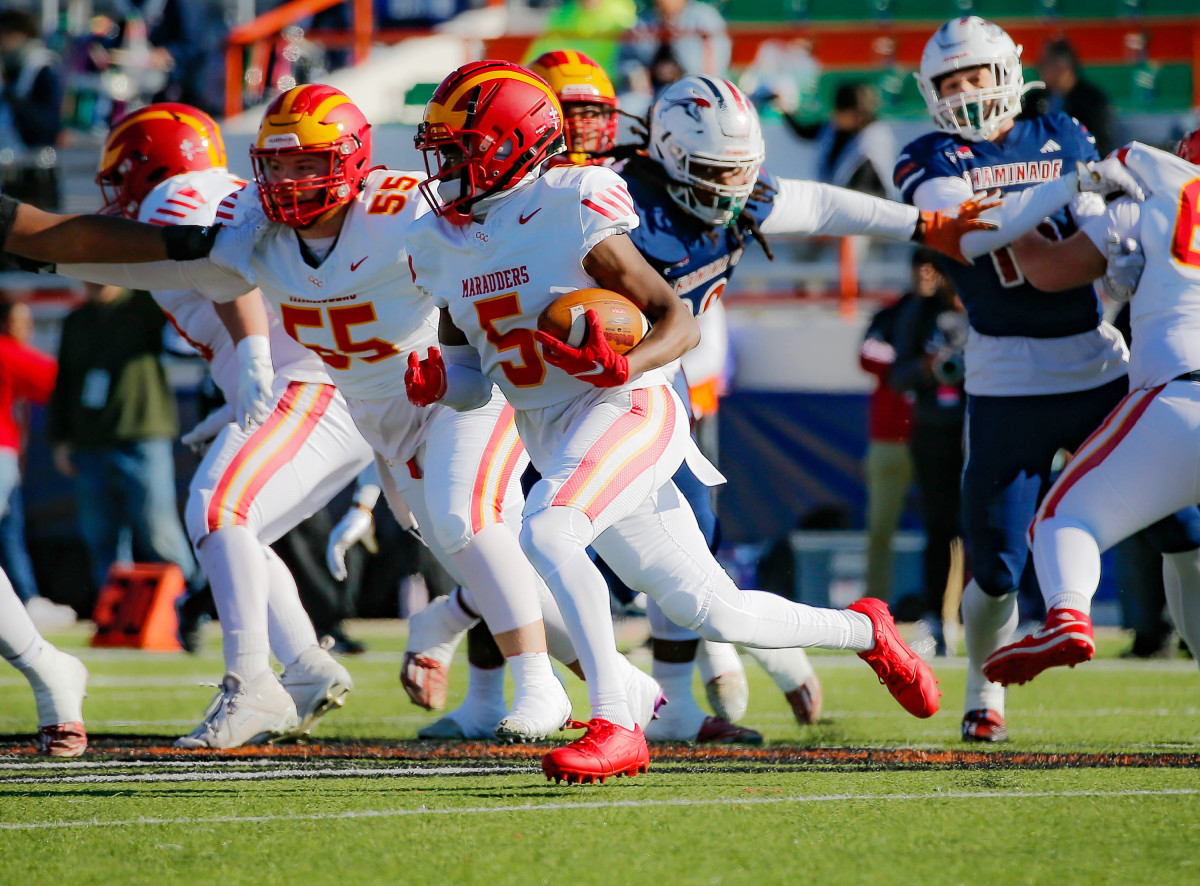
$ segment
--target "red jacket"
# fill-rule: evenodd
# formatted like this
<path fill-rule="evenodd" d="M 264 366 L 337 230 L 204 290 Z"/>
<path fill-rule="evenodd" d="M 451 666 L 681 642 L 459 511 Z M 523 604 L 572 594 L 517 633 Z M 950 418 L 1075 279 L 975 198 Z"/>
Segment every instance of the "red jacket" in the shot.
<path fill-rule="evenodd" d="M 45 403 L 53 392 L 57 373 L 57 363 L 55 359 L 36 350 L 7 335 L 0 335 L 0 449 L 19 451 L 21 444 L 21 430 L 14 414 L 14 401 L 25 400 L 39 404 Z"/>

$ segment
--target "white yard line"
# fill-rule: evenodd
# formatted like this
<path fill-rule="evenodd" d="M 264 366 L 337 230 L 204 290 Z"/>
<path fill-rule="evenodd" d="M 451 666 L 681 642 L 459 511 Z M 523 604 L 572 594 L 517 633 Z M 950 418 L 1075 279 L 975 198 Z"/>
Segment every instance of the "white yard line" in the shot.
<path fill-rule="evenodd" d="M 74 784 L 219 782 L 226 781 L 269 780 L 298 778 L 376 777 L 380 776 L 403 777 L 425 777 L 443 775 L 463 775 L 468 774 L 489 775 L 539 771 L 540 767 L 529 765 L 524 766 L 486 767 L 363 767 L 359 766 L 333 767 L 327 765 L 323 768 L 287 768 L 261 771 L 106 774 L 0 778 L 0 787 L 19 784 L 36 784 L 59 785 Z"/>
<path fill-rule="evenodd" d="M 46 829 L 79 829 L 122 826 L 224 824 L 372 819 L 435 815 L 489 815 L 525 812 L 553 812 L 610 809 L 676 808 L 683 807 L 755 806 L 771 804 L 805 804 L 889 801 L 1012 799 L 1021 800 L 1093 797 L 1100 798 L 1200 796 L 1200 789 L 1165 789 L 1160 790 L 1092 791 L 1006 791 L 956 792 L 938 790 L 926 793 L 884 794 L 849 794 L 751 798 L 735 797 L 704 799 L 600 801 L 527 804 L 507 806 L 452 808 L 429 808 L 423 805 L 417 808 L 386 810 L 356 810 L 334 813 L 246 816 L 219 816 L 195 818 L 140 818 L 121 820 L 91 820 L 26 822 L 0 822 L 0 831 L 16 831 Z"/>

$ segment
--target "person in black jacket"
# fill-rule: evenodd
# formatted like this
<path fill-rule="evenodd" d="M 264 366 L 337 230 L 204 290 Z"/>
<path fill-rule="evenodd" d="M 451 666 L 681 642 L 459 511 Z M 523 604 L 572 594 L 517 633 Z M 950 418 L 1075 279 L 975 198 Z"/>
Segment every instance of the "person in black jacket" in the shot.
<path fill-rule="evenodd" d="M 923 613 L 940 655 L 947 651 L 941 625 L 942 601 L 951 571 L 952 543 L 960 533 L 961 476 L 963 464 L 963 427 L 965 408 L 963 351 L 968 329 L 966 313 L 954 290 L 938 269 L 936 253 L 920 248 L 912 256 L 913 290 L 918 297 L 911 300 L 897 322 L 894 344 L 897 355 L 888 380 L 895 389 L 911 393 L 914 401 L 909 445 L 925 531 Z"/>
<path fill-rule="evenodd" d="M 1038 75 L 1047 88 L 1031 90 L 1024 99 L 1025 115 L 1039 116 L 1056 111 L 1062 111 L 1078 120 L 1094 136 L 1098 153 L 1104 158 L 1116 145 L 1115 121 L 1108 96 L 1097 86 L 1082 76 L 1075 50 L 1065 38 L 1047 43 L 1038 62 Z"/>

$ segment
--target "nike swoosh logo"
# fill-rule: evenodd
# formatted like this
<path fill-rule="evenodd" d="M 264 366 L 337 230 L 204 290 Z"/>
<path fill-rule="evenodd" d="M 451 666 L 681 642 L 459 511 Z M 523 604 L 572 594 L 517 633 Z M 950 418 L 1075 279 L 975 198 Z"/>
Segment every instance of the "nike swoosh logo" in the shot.
<path fill-rule="evenodd" d="M 350 265 L 350 271 L 353 272 L 370 256 L 365 256 L 357 261 Z"/>
<path fill-rule="evenodd" d="M 529 221 L 536 214 L 541 211 L 541 206 L 527 216 L 523 215 L 519 217 L 519 224 L 523 225 Z"/>
<path fill-rule="evenodd" d="M 587 371 L 575 373 L 576 377 L 583 378 L 598 376 L 604 372 L 604 366 L 598 361 L 593 361 L 593 368 Z"/>

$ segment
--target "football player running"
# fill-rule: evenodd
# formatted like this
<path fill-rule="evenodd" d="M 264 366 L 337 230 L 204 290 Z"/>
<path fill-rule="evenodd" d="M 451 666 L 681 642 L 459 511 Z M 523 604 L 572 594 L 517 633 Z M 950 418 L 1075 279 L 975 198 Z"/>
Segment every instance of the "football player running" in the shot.
<path fill-rule="evenodd" d="M 1073 119 L 1060 112 L 1029 120 L 1016 120 L 1025 90 L 1018 45 L 998 26 L 973 15 L 946 22 L 927 42 L 916 78 L 937 131 L 908 144 L 897 161 L 894 180 L 904 199 L 925 211 L 952 207 L 980 189 L 1002 188 L 1005 204 L 992 213 L 1003 221 L 1003 231 L 971 233 L 962 242 L 969 263 L 943 263 L 967 310 L 970 328 L 966 351 L 967 433 L 963 488 L 963 527 L 974 576 L 963 593 L 962 610 L 969 663 L 962 740 L 992 742 L 1006 739 L 1004 686 L 987 679 L 981 668 L 986 658 L 1013 638 L 1018 618 L 1017 591 L 1029 557 L 1025 533 L 1050 483 L 1051 466 L 1058 450 L 1075 451 L 1127 392 L 1126 349 L 1117 331 L 1102 320 L 1100 303 L 1090 284 L 1047 296 L 1028 279 L 1006 243 L 1037 226 L 1051 240 L 1071 235 L 1079 218 L 1104 206 L 1088 190 L 1110 195 L 1119 189 L 1140 196 L 1139 189 L 1114 157 L 1084 168 L 1097 157 L 1092 137 Z M 1170 522 L 1157 537 L 1169 585 L 1181 569 L 1194 573 L 1198 524 Z"/>
<path fill-rule="evenodd" d="M 229 748 L 308 733 L 319 716 L 342 703 L 353 685 L 349 673 L 319 643 L 290 571 L 268 545 L 323 506 L 371 460 L 372 451 L 357 430 L 320 357 L 291 339 L 255 289 L 228 305 L 216 305 L 195 290 L 153 291 L 153 295 L 183 337 L 205 358 L 228 404 L 238 404 L 238 424 L 230 405 L 205 419 L 184 440 L 197 447 L 212 442 L 190 485 L 185 519 L 193 545 L 212 588 L 224 638 L 226 672 L 218 698 L 199 727 L 176 743 L 182 747 Z M 138 109 L 116 123 L 106 139 L 97 180 L 107 200 L 102 211 L 159 225 L 208 224 L 232 217 L 233 195 L 247 184 L 227 170 L 224 144 L 217 124 L 206 113 L 184 104 L 158 103 Z M 267 640 L 285 669 L 278 678 L 269 666 Z M 220 317 L 229 315 L 241 339 L 235 346 Z"/>
<path fill-rule="evenodd" d="M 899 638 L 885 603 L 863 599 L 844 611 L 815 609 L 767 593 L 739 590 L 712 557 L 696 519 L 670 479 L 685 459 L 703 480 L 719 476 L 694 447 L 682 405 L 660 369 L 697 344 L 700 332 L 687 305 L 642 257 L 627 235 L 639 224 L 625 184 L 612 170 L 598 166 L 545 168 L 543 161 L 564 149 L 562 111 L 552 89 L 526 69 L 506 62 L 488 61 L 464 65 L 446 78 L 430 100 L 416 138 L 431 176 L 421 186 L 434 211 L 415 221 L 406 240 L 416 282 L 441 308 L 439 335 L 446 357 L 433 348 L 405 376 L 409 398 L 415 403 L 449 402 L 462 409 L 481 404 L 495 382 L 514 406 L 522 439 L 541 478 L 527 496 L 520 544 L 557 598 L 587 680 L 592 717 L 582 738 L 545 756 L 542 767 L 548 778 L 587 781 L 646 771 L 649 756 L 644 734 L 634 719 L 620 672 L 606 584 L 585 550 L 591 545 L 627 585 L 657 599 L 667 617 L 707 638 L 765 647 L 822 646 L 855 650 L 869 663 L 905 709 L 922 718 L 937 711 L 939 693 L 932 672 Z M 628 296 L 654 323 L 647 336 L 624 356 L 607 346 L 594 312 L 586 313 L 590 332 L 579 349 L 537 331 L 537 316 L 560 294 L 596 285 Z M 950 245 L 973 223 L 939 216 L 932 225 Z"/>
<path fill-rule="evenodd" d="M 1046 495 L 1029 530 L 1034 563 L 1047 610 L 1044 627 L 1018 642 L 995 651 L 984 664 L 984 674 L 1000 684 L 1026 683 L 1047 667 L 1079 664 L 1092 658 L 1095 647 L 1090 616 L 1090 602 L 1099 581 L 1101 553 L 1126 537 L 1200 500 L 1195 442 L 1200 425 L 1200 221 L 1197 197 L 1200 193 L 1200 130 L 1185 135 L 1175 156 L 1135 142 L 1116 154 L 1145 186 L 1146 201 L 1118 200 L 1065 241 L 1051 242 L 1031 234 L 1013 245 L 1019 266 L 1038 290 L 1055 293 L 1090 283 L 1116 267 L 1103 281 L 1108 294 L 1131 303 L 1130 392 L 1082 445 Z M 1167 602 L 1180 634 L 1193 650 L 1200 641 L 1200 596 L 1165 573 Z M 1128 278 L 1141 262 L 1145 270 Z"/>
<path fill-rule="evenodd" d="M 258 285 L 276 312 L 286 333 L 322 358 L 362 435 L 375 451 L 385 496 L 399 516 L 412 511 L 427 543 L 456 580 L 474 590 L 473 602 L 490 626 L 513 671 L 516 693 L 513 709 L 496 728 L 500 736 L 520 740 L 542 738 L 563 726 L 571 707 L 547 657 L 536 575 L 523 555 L 515 533 L 521 502 L 519 478 L 526 457 L 513 423 L 513 411 L 489 384 L 471 411 L 459 412 L 447 406 L 420 409 L 395 392 L 404 372 L 404 354 L 436 344 L 437 312 L 429 298 L 413 286 L 408 256 L 401 245 L 408 228 L 427 208 L 415 191 L 421 174 L 370 166 L 370 126 L 358 108 L 340 90 L 311 83 L 288 90 L 268 107 L 251 150 L 255 181 L 231 195 L 222 212 L 230 216 L 209 259 L 184 263 L 60 266 L 59 271 L 80 278 L 149 288 L 197 290 L 216 302 L 231 301 Z"/>
<path fill-rule="evenodd" d="M 762 743 L 762 734 L 733 724 L 746 712 L 749 695 L 744 669 L 734 646 L 701 640 L 695 632 L 671 623 L 654 599 L 648 599 L 646 609 L 651 628 L 653 677 L 663 686 L 670 703 L 646 729 L 647 740 L 710 743 Z M 545 80 L 562 103 L 567 151 L 550 159 L 550 164 L 612 164 L 618 123 L 617 96 L 604 70 L 585 55 L 570 50 L 544 53 L 529 68 Z M 822 686 L 803 648 L 773 650 L 746 648 L 745 652 L 760 663 L 782 691 L 800 725 L 818 722 L 822 704 Z M 715 552 L 719 531 L 708 488 L 683 464 L 672 480 L 694 511 L 711 550 Z M 713 299 L 699 320 L 702 334 L 724 335 L 721 303 Z M 717 716 L 708 717 L 693 698 L 693 663 L 700 667 L 708 698 Z M 661 205 L 636 206 L 641 224 L 631 235 L 636 246 L 655 265 L 653 255 L 639 236 L 648 229 L 646 212 Z M 669 378 L 691 416 L 688 382 L 684 368 L 677 363 Z M 671 226 L 670 213 L 680 217 L 685 211 L 663 200 L 669 215 L 660 223 Z M 614 167 L 622 175 L 622 163 Z"/>

